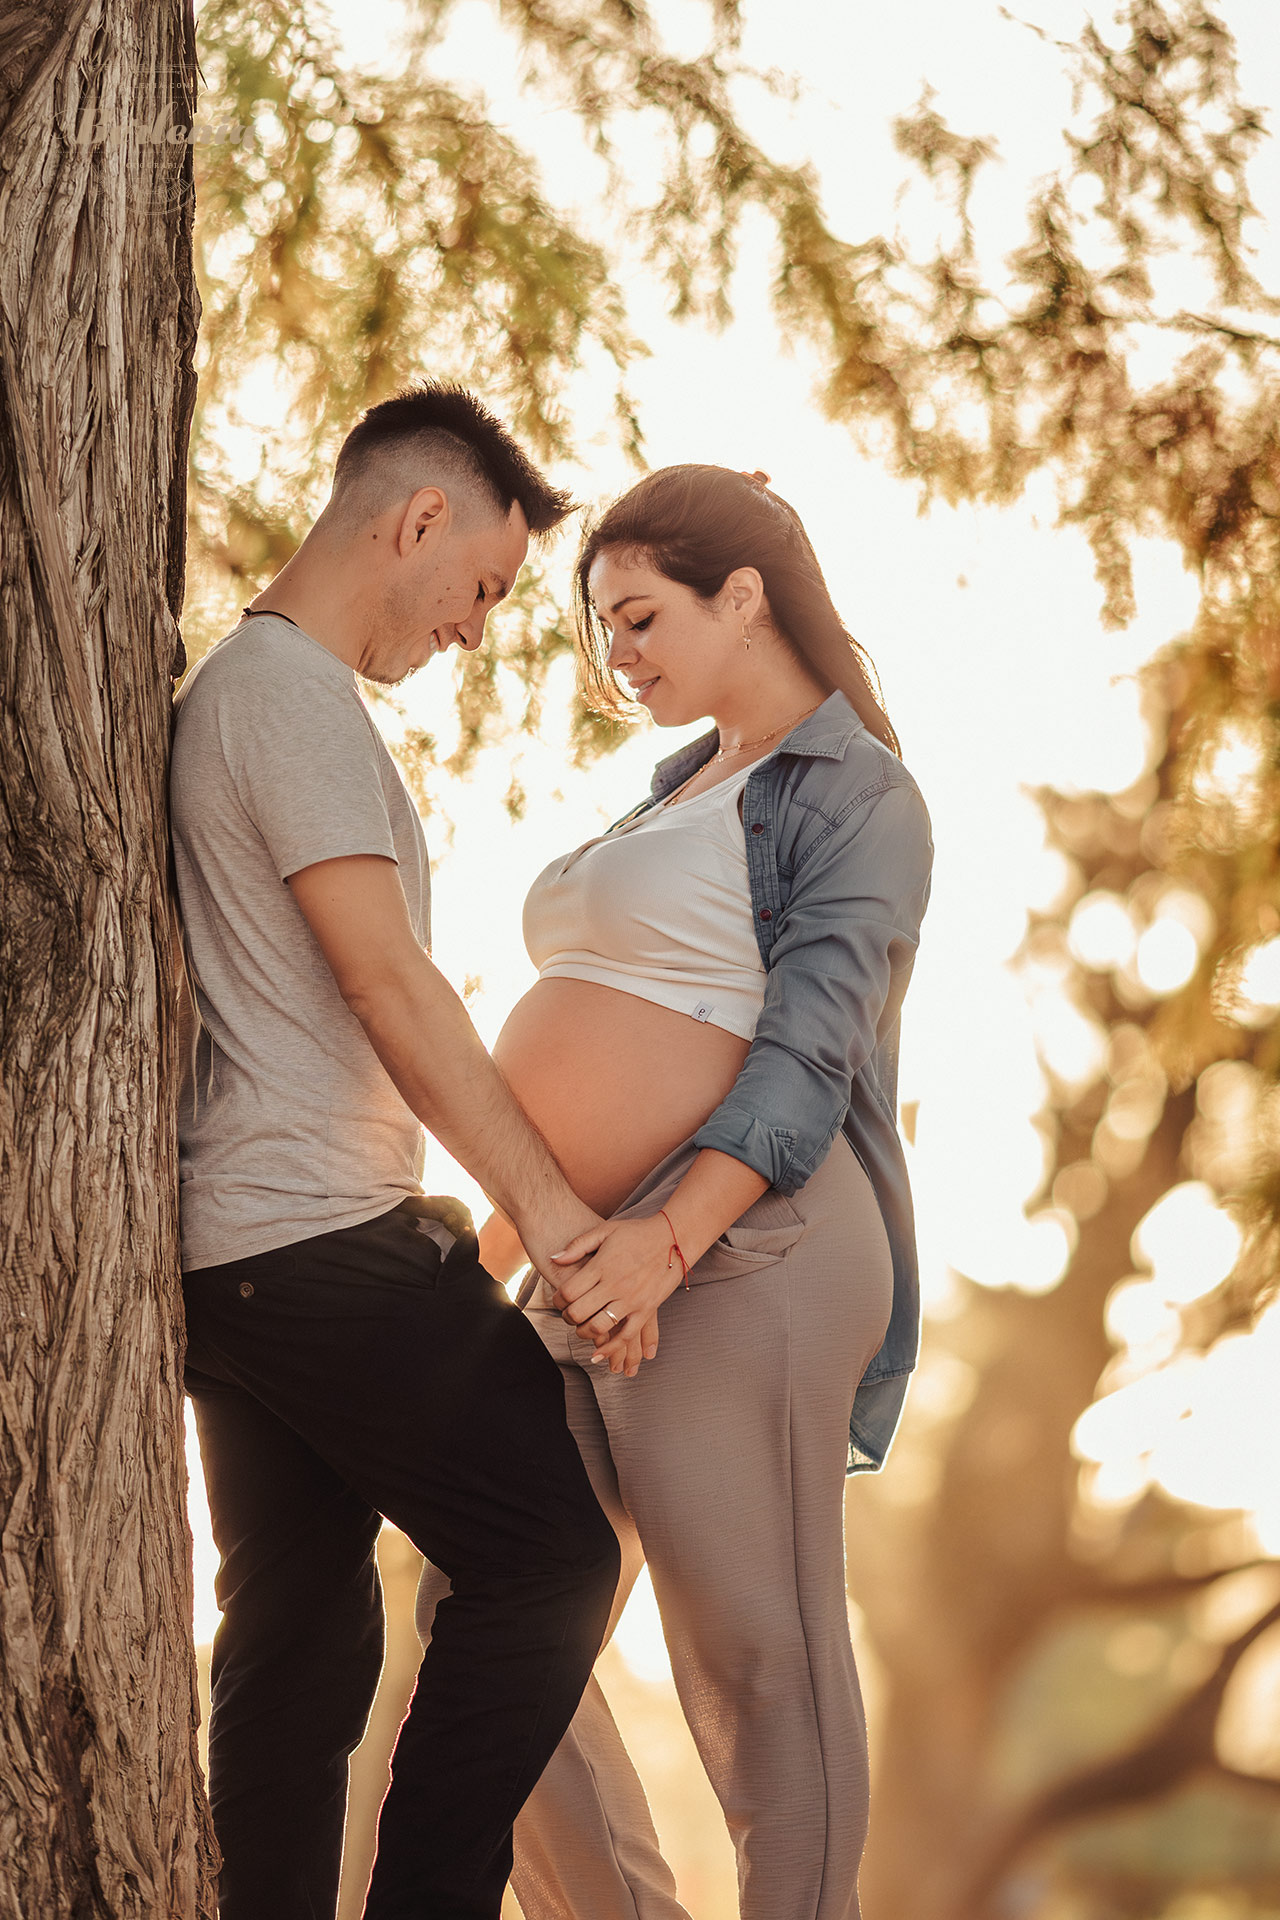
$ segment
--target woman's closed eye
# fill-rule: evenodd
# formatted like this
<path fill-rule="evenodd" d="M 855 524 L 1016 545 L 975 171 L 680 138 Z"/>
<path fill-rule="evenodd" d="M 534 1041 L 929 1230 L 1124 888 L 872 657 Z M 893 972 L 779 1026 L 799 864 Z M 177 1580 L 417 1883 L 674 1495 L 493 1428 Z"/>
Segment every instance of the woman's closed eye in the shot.
<path fill-rule="evenodd" d="M 646 631 L 651 625 L 655 615 L 651 612 L 650 614 L 630 623 L 630 631 L 637 633 Z"/>

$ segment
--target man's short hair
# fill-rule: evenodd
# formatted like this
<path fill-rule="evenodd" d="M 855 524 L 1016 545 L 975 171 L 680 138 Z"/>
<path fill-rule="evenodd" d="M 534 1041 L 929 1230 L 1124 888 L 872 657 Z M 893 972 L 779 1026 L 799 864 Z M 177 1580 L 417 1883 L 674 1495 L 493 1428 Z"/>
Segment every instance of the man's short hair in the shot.
<path fill-rule="evenodd" d="M 424 485 L 454 483 L 504 518 L 518 502 L 532 534 L 546 534 L 556 527 L 575 506 L 569 494 L 549 484 L 500 421 L 472 394 L 456 384 L 428 382 L 408 389 L 368 409 L 344 440 L 335 465 L 333 504 L 345 519 L 348 508 L 370 516 Z"/>

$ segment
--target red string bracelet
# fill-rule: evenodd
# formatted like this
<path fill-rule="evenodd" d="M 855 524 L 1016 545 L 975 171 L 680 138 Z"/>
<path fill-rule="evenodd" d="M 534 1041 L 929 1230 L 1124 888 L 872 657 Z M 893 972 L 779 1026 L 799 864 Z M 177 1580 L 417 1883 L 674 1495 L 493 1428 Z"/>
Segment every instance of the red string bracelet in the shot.
<path fill-rule="evenodd" d="M 683 1284 L 686 1290 L 689 1290 L 689 1267 L 680 1247 L 667 1211 L 663 1207 L 660 1212 L 672 1234 L 672 1246 L 669 1252 L 667 1265 L 670 1269 L 672 1251 L 676 1254 L 681 1263 Z"/>

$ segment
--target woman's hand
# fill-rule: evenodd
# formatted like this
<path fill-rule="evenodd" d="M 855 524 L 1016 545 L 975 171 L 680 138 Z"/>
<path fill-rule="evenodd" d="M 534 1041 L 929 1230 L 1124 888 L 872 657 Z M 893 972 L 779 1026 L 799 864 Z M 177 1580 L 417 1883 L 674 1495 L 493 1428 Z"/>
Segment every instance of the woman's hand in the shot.
<path fill-rule="evenodd" d="M 578 1234 L 563 1251 L 550 1257 L 561 1267 L 586 1262 L 576 1272 L 563 1276 L 553 1299 L 563 1318 L 598 1346 L 592 1364 L 608 1362 L 611 1371 L 635 1377 L 642 1359 L 653 1359 L 658 1347 L 657 1309 L 682 1282 L 686 1265 L 692 1268 L 722 1232 L 768 1189 L 769 1181 L 743 1162 L 713 1149 L 703 1149 L 667 1200 L 665 1209 L 649 1217 L 605 1221 Z"/>
<path fill-rule="evenodd" d="M 608 1364 L 611 1372 L 635 1376 L 643 1359 L 653 1359 L 659 1345 L 657 1309 L 682 1282 L 681 1261 L 673 1254 L 670 1229 L 660 1214 L 648 1218 L 605 1222 L 575 1237 L 553 1260 L 563 1267 L 586 1261 L 576 1272 L 562 1277 L 552 1301 L 567 1322 L 575 1326 L 580 1337 L 594 1341 L 598 1350 L 591 1364 Z"/>
<path fill-rule="evenodd" d="M 495 1210 L 479 1229 L 478 1238 L 480 1263 L 492 1277 L 505 1285 L 529 1261 L 515 1227 L 502 1215 Z"/>

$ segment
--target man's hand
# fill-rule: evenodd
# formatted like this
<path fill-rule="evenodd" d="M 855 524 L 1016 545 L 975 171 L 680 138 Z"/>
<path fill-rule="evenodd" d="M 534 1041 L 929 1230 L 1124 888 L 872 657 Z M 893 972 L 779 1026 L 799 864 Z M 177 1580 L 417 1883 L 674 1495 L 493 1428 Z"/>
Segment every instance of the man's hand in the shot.
<path fill-rule="evenodd" d="M 571 1245 L 576 1245 L 608 1226 L 598 1214 L 571 1195 L 571 1206 L 548 1209 L 542 1217 L 530 1219 L 521 1237 L 530 1262 L 552 1285 L 560 1285 L 567 1273 L 562 1250 Z M 582 1255 L 573 1257 L 578 1262 Z"/>
<path fill-rule="evenodd" d="M 484 1223 L 478 1234 L 480 1263 L 491 1275 L 505 1285 L 524 1267 L 532 1265 L 555 1286 L 564 1271 L 549 1255 L 544 1255 L 542 1264 L 532 1259 L 511 1222 L 495 1210 Z M 548 1247 L 558 1245 L 600 1224 L 600 1217 L 584 1206 L 577 1206 L 572 1220 L 552 1221 L 543 1230 L 542 1239 Z"/>

